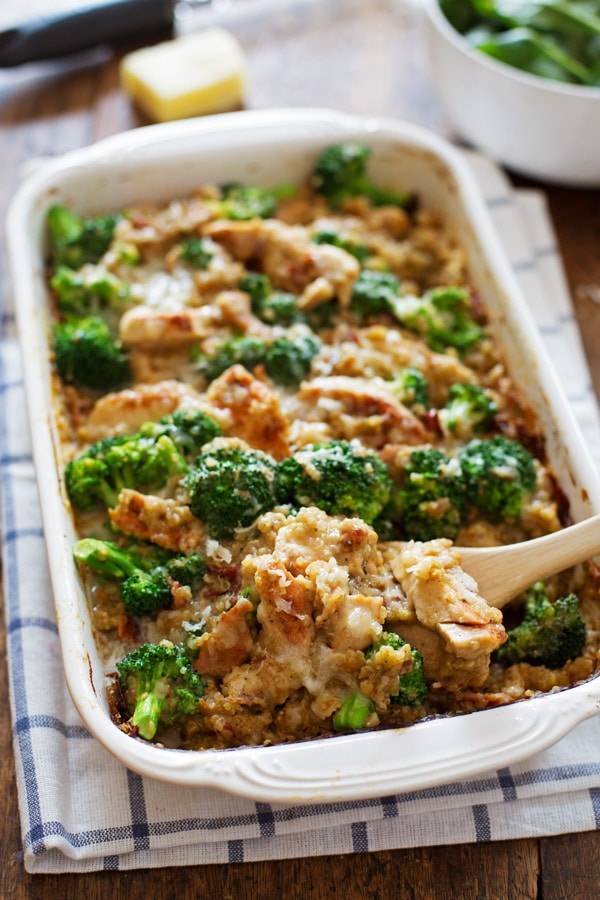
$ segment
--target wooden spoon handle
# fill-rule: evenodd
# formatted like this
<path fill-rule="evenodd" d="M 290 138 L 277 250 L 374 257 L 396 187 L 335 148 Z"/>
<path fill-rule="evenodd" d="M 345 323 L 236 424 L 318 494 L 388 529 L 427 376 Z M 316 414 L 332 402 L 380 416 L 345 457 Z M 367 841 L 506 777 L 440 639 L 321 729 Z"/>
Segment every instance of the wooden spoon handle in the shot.
<path fill-rule="evenodd" d="M 500 608 L 537 580 L 542 580 L 595 556 L 600 553 L 600 514 L 558 532 L 518 544 L 496 548 L 461 548 L 463 568 L 473 576 L 478 584 L 479 591 L 489 604 Z"/>

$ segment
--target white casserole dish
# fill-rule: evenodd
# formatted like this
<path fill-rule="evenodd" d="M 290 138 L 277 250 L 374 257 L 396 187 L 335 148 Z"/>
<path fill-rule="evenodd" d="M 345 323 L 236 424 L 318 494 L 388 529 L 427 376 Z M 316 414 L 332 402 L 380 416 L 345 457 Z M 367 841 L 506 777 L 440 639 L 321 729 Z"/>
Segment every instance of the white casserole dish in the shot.
<path fill-rule="evenodd" d="M 126 736 L 110 720 L 103 686 L 104 671 L 94 643 L 87 605 L 70 552 L 75 535 L 61 480 L 61 450 L 53 418 L 47 343 L 49 311 L 44 275 L 45 210 L 58 199 L 84 214 L 114 210 L 142 200 L 162 201 L 188 193 L 200 183 L 238 179 L 266 185 L 305 179 L 318 150 L 330 143 L 356 138 L 373 147 L 373 172 L 382 185 L 415 190 L 425 206 L 441 213 L 467 249 L 473 283 L 485 302 L 516 381 L 541 420 L 546 433 L 549 458 L 570 501 L 575 521 L 600 511 L 600 483 L 532 319 L 501 250 L 474 180 L 460 156 L 444 141 L 412 125 L 315 110 L 284 110 L 234 114 L 138 129 L 62 157 L 31 177 L 20 189 L 10 209 L 8 224 L 10 260 L 23 356 L 35 460 L 67 682 L 74 701 L 88 729 L 124 764 L 143 775 L 182 785 L 214 787 L 267 802 L 328 802 L 386 795 L 452 781 L 515 762 L 546 747 L 600 708 L 600 678 L 545 697 L 487 711 L 423 722 L 410 727 L 277 746 L 199 752 L 161 749 Z"/>

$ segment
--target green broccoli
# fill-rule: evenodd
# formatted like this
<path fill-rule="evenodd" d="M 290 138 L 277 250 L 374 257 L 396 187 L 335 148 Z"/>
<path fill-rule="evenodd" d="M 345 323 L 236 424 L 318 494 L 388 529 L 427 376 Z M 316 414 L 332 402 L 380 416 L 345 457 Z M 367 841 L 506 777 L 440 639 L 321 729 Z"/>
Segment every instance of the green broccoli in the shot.
<path fill-rule="evenodd" d="M 127 354 L 119 343 L 114 340 L 106 323 L 99 317 L 91 316 L 79 319 L 68 319 L 64 322 L 56 324 L 53 331 L 53 349 L 57 371 L 64 382 L 99 390 L 107 391 L 130 381 L 131 373 Z"/>
<path fill-rule="evenodd" d="M 467 290 L 455 287 L 442 287 L 429 290 L 422 298 L 407 296 L 397 298 L 393 304 L 393 313 L 403 326 L 423 336 L 430 348 L 442 353 L 449 347 L 454 347 L 461 353 L 467 352 L 481 339 L 483 332 L 481 328 L 471 317 Z"/>
<path fill-rule="evenodd" d="M 520 515 L 525 498 L 534 490 L 536 483 L 536 473 L 534 457 L 519 443 L 500 436 L 488 440 L 474 439 L 460 451 L 459 460 L 465 479 L 470 501 L 488 517 L 493 521 L 517 519 Z"/>
<path fill-rule="evenodd" d="M 88 538 L 77 541 L 73 550 L 74 558 L 79 565 L 86 566 L 105 578 L 119 581 L 122 601 L 127 615 L 146 616 L 172 604 L 172 589 L 180 585 L 196 589 L 201 582 L 205 572 L 205 561 L 197 554 L 175 557 L 164 562 L 152 557 L 144 556 L 130 549 L 123 549 L 111 542 Z"/>
<path fill-rule="evenodd" d="M 580 611 L 578 597 L 572 593 L 552 601 L 548 597 L 544 583 L 538 581 L 525 594 L 525 613 L 522 622 L 508 631 L 508 639 L 504 645 L 496 651 L 495 657 L 499 662 L 509 665 L 524 662 L 533 665 L 542 665 L 552 669 L 559 669 L 568 661 L 576 658 L 581 655 L 586 641 L 586 625 Z"/>
<path fill-rule="evenodd" d="M 455 384 L 450 387 L 447 401 L 444 408 L 438 411 L 438 420 L 444 433 L 463 439 L 469 439 L 476 431 L 484 431 L 490 425 L 498 410 L 497 404 L 487 391 L 480 387 L 472 384 Z"/>
<path fill-rule="evenodd" d="M 391 391 L 403 404 L 413 410 L 416 414 L 421 415 L 427 410 L 429 403 L 429 389 L 427 380 L 424 374 L 418 369 L 409 367 L 401 371 L 395 378 L 391 384 Z"/>
<path fill-rule="evenodd" d="M 416 649 L 411 647 L 412 669 L 399 677 L 399 692 L 393 696 L 393 702 L 399 705 L 408 706 L 418 706 L 426 700 L 428 693 L 428 689 L 424 673 L 423 655 Z M 398 650 L 406 643 L 401 636 L 393 632 L 383 632 L 378 640 L 364 652 L 367 659 L 371 658 L 384 646 L 389 646 L 393 649 Z"/>
<path fill-rule="evenodd" d="M 351 197 L 365 196 L 376 206 L 391 204 L 405 207 L 410 199 L 410 195 L 381 189 L 372 184 L 366 173 L 366 167 L 371 151 L 369 147 L 349 142 L 327 147 L 318 158 L 313 172 L 312 181 L 314 189 L 325 197 L 330 206 L 338 207 Z"/>
<path fill-rule="evenodd" d="M 57 269 L 50 282 L 51 286 L 57 297 L 59 309 L 65 314 L 82 315 L 107 308 L 122 310 L 130 295 L 129 285 L 109 272 L 100 272 L 96 270 L 89 275 L 85 275 L 61 265 Z"/>
<path fill-rule="evenodd" d="M 191 265 L 194 269 L 206 269 L 214 255 L 211 242 L 204 238 L 200 238 L 195 236 L 190 236 L 183 239 L 180 245 L 180 258 Z"/>
<path fill-rule="evenodd" d="M 253 311 L 262 321 L 272 324 L 287 326 L 304 321 L 304 317 L 297 305 L 297 297 L 293 294 L 273 291 L 268 276 L 255 272 L 249 272 L 239 281 L 239 288 L 250 295 Z"/>
<path fill-rule="evenodd" d="M 348 696 L 334 715 L 332 719 L 332 726 L 335 731 L 358 730 L 365 727 L 367 721 L 374 711 L 375 707 L 373 701 L 360 692 L 356 691 Z"/>
<path fill-rule="evenodd" d="M 221 435 L 221 427 L 212 417 L 200 410 L 192 408 L 183 408 L 176 411 L 172 414 L 161 419 L 158 424 L 152 423 L 146 423 L 140 430 L 140 434 L 156 432 L 167 435 L 173 442 L 181 454 L 188 460 L 199 452 L 204 445 Z"/>
<path fill-rule="evenodd" d="M 204 689 L 204 681 L 193 669 L 189 658 L 183 648 L 166 641 L 159 644 L 146 643 L 133 650 L 117 663 L 121 686 L 124 695 L 126 712 L 129 716 L 129 722 L 137 729 L 137 733 L 146 740 L 153 740 L 159 728 L 174 724 L 195 713 Z"/>
<path fill-rule="evenodd" d="M 365 261 L 371 254 L 370 250 L 367 246 L 348 239 L 341 238 L 338 233 L 332 230 L 321 230 L 313 234 L 312 239 L 316 244 L 329 244 L 337 247 L 345 251 L 353 256 L 361 263 Z"/>
<path fill-rule="evenodd" d="M 112 215 L 89 218 L 81 218 L 62 205 L 52 205 L 48 211 L 47 217 L 51 254 L 54 265 L 64 265 L 76 270 L 86 263 L 96 263 L 109 248 L 118 216 Z"/>
<path fill-rule="evenodd" d="M 141 254 L 139 249 L 134 243 L 122 241 L 113 246 L 113 250 L 119 262 L 124 265 L 132 267 L 138 264 L 141 259 Z"/>
<path fill-rule="evenodd" d="M 306 311 L 304 315 L 307 324 L 314 332 L 318 332 L 323 329 L 332 327 L 339 313 L 339 307 L 337 299 L 333 298 Z"/>
<path fill-rule="evenodd" d="M 230 447 L 225 447 L 213 450 L 206 450 L 199 455 L 185 482 L 190 494 L 190 507 L 193 513 L 205 523 L 211 536 L 222 538 L 231 537 L 237 527 L 249 527 L 261 514 L 275 507 L 274 485 L 276 468 L 273 460 L 268 455 L 256 450 L 246 450 Z"/>
<path fill-rule="evenodd" d="M 292 387 L 300 383 L 309 373 L 312 360 L 319 351 L 322 343 L 313 334 L 298 334 L 292 337 L 283 336 L 273 341 L 267 348 L 265 362 L 267 373 L 275 383 L 285 386 Z"/>
<path fill-rule="evenodd" d="M 404 473 L 404 482 L 392 499 L 394 514 L 402 526 L 404 532 L 409 539 L 427 541 L 442 537 L 455 538 L 463 521 L 466 511 L 466 498 L 464 480 L 458 461 L 447 457 L 443 452 L 434 448 L 423 450 L 416 450 L 412 452 Z"/>
<path fill-rule="evenodd" d="M 308 445 L 292 456 L 279 463 L 277 470 L 276 492 L 280 502 L 304 506 L 316 506 L 333 515 L 357 516 L 370 524 L 376 519 L 389 500 L 391 489 L 391 480 L 386 466 L 376 454 L 365 450 L 345 441 L 333 441 L 328 443 Z"/>
<path fill-rule="evenodd" d="M 65 470 L 66 487 L 73 506 L 80 511 L 90 510 L 101 503 L 111 508 L 116 505 L 120 491 L 124 488 L 150 491 L 162 488 L 170 477 L 188 471 L 185 460 L 170 437 L 156 427 L 143 427 L 137 434 L 112 437 L 94 443 L 78 457 L 69 462 Z"/>
<path fill-rule="evenodd" d="M 232 182 L 222 186 L 222 199 L 219 204 L 219 210 L 221 217 L 233 220 L 249 220 L 255 218 L 270 218 L 275 214 L 279 200 L 289 196 L 295 192 L 295 188 L 287 185 L 283 185 L 272 188 L 265 188 L 246 186 L 236 182 Z"/>
<path fill-rule="evenodd" d="M 198 361 L 198 368 L 205 376 L 208 381 L 212 381 L 233 365 L 240 364 L 251 371 L 258 365 L 265 364 L 267 349 L 267 344 L 263 339 L 249 335 L 232 337 L 219 344 L 210 356 L 201 356 Z"/>
<path fill-rule="evenodd" d="M 400 290 L 400 284 L 398 278 L 391 273 L 365 269 L 361 271 L 353 287 L 350 309 L 359 319 L 363 320 L 373 315 L 394 311 L 395 303 L 399 300 Z"/>

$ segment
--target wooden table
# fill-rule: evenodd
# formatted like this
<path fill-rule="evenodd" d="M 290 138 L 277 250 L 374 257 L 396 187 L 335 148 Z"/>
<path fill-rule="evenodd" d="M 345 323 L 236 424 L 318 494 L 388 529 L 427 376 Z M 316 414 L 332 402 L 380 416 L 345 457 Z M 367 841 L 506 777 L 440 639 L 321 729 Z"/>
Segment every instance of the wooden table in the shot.
<path fill-rule="evenodd" d="M 22 868 L 5 666 L 0 669 L 0 899 L 17 900 L 27 897 L 147 900 L 152 897 L 201 898 L 280 898 L 380 898 L 516 898 L 542 897 L 546 900 L 580 900 L 600 896 L 599 835 L 595 833 L 497 843 L 391 851 L 361 856 L 343 856 L 265 863 L 69 876 L 26 876 Z M 447 131 L 425 71 L 422 46 L 412 18 L 407 13 L 395 20 L 382 2 L 364 2 L 361 11 L 340 19 L 333 34 L 321 22 L 303 23 L 295 38 L 277 31 L 247 40 L 251 79 L 248 106 L 327 105 L 361 113 L 396 115 Z M 33 157 L 58 154 L 141 123 L 118 88 L 116 59 L 107 52 L 99 51 L 74 63 L 29 68 L 15 73 L 0 73 L 0 212 L 2 217 L 24 161 Z M 600 383 L 600 192 L 546 188 L 596 387 Z M 50 6 L 47 0 L 2 0 L 0 23 L 13 14 Z M 8 287 L 4 260 L 0 260 L 0 290 Z M 517 184 L 532 184 L 516 178 Z"/>

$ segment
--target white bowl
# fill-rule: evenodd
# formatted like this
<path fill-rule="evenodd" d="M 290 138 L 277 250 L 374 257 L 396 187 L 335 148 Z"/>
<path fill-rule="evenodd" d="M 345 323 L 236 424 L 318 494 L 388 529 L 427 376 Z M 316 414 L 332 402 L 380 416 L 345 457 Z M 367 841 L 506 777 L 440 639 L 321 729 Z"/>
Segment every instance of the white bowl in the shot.
<path fill-rule="evenodd" d="M 464 138 L 510 168 L 534 178 L 576 186 L 600 186 L 600 89 L 561 83 L 528 74 L 498 61 L 470 47 L 466 40 L 452 27 L 441 11 L 438 0 L 422 0 L 429 60 L 435 84 L 451 123 Z"/>
<path fill-rule="evenodd" d="M 475 180 L 456 150 L 436 136 L 406 123 L 349 116 L 322 110 L 280 110 L 230 114 L 138 129 L 106 140 L 53 161 L 25 182 L 11 205 L 7 231 L 36 468 L 66 679 L 72 697 L 88 730 L 131 770 L 175 784 L 218 788 L 268 802 L 328 802 L 381 796 L 449 782 L 516 762 L 548 746 L 600 708 L 600 678 L 546 696 L 472 714 L 425 721 L 413 726 L 276 746 L 202 751 L 166 750 L 127 736 L 110 721 L 104 687 L 104 670 L 93 637 L 88 607 L 71 554 L 75 533 L 62 482 L 61 447 L 52 413 L 53 399 L 47 340 L 50 317 L 44 260 L 46 210 L 51 203 L 64 202 L 83 214 L 113 210 L 141 201 L 164 201 L 190 192 L 203 182 L 241 180 L 263 185 L 300 181 L 308 176 L 317 153 L 327 144 L 356 139 L 373 147 L 373 177 L 392 188 L 415 190 L 425 207 L 441 214 L 467 251 L 472 282 L 487 307 L 493 328 L 522 394 L 536 412 L 546 436 L 547 453 L 577 521 L 600 511 L 600 483 L 581 435 L 495 233 Z"/>

